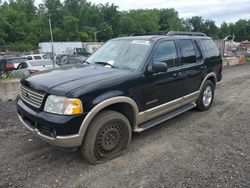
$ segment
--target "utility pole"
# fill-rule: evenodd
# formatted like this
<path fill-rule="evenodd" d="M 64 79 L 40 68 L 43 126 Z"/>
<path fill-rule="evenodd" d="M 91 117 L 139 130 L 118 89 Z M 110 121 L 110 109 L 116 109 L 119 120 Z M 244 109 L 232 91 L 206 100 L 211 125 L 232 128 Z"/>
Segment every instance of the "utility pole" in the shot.
<path fill-rule="evenodd" d="M 95 34 L 95 42 L 97 42 L 97 34 L 103 31 L 106 31 L 104 30 L 101 30 L 97 31 L 93 34 Z"/>
<path fill-rule="evenodd" d="M 54 49 L 54 45 L 53 36 L 51 22 L 50 15 L 49 17 L 49 23 L 51 38 L 52 51 L 52 55 L 53 59 L 52 58 L 53 64 L 53 68 L 55 68 L 55 60 Z"/>

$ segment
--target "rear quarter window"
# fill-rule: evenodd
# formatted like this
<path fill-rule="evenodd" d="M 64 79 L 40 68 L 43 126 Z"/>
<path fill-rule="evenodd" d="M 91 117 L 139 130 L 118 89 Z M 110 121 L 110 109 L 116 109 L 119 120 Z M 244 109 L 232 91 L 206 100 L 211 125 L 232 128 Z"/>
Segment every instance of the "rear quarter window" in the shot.
<path fill-rule="evenodd" d="M 205 53 L 208 54 L 206 55 L 210 57 L 219 56 L 220 54 L 218 47 L 216 45 L 213 40 L 209 39 L 205 39 L 207 40 L 201 40 L 201 43 L 205 51 Z"/>

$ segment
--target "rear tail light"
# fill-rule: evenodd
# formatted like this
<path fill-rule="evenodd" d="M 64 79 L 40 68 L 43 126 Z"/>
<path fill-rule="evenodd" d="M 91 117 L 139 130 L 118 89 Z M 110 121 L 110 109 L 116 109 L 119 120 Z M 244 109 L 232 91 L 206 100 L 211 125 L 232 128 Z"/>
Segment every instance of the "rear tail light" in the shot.
<path fill-rule="evenodd" d="M 7 71 L 13 71 L 14 69 L 14 65 L 9 63 L 7 63 L 6 66 Z"/>
<path fill-rule="evenodd" d="M 30 69 L 28 70 L 30 74 L 33 74 L 39 72 L 38 70 L 32 70 Z"/>

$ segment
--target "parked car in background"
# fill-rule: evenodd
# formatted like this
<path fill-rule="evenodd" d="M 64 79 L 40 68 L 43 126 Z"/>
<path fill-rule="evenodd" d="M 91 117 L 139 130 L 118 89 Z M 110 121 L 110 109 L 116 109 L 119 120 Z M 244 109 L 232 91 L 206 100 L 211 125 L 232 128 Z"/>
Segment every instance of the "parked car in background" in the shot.
<path fill-rule="evenodd" d="M 31 54 L 33 55 L 22 56 L 28 60 L 51 60 L 50 56 L 45 54 Z"/>
<path fill-rule="evenodd" d="M 58 59 L 57 63 L 59 66 L 72 65 L 79 64 L 83 64 L 86 59 L 86 57 L 82 56 L 63 56 L 59 61 Z"/>
<path fill-rule="evenodd" d="M 4 56 L 2 60 L 2 61 L 6 61 L 8 69 L 8 71 L 11 71 L 17 68 L 20 63 L 27 60 L 25 57 L 18 57 L 8 56 Z"/>
<path fill-rule="evenodd" d="M 20 63 L 18 67 L 17 66 L 17 70 L 22 70 L 20 69 L 27 70 L 28 70 L 30 74 L 45 70 L 52 69 L 53 67 L 53 61 L 49 60 L 29 60 L 31 61 L 27 61 Z M 56 67 L 58 67 L 57 64 Z"/>

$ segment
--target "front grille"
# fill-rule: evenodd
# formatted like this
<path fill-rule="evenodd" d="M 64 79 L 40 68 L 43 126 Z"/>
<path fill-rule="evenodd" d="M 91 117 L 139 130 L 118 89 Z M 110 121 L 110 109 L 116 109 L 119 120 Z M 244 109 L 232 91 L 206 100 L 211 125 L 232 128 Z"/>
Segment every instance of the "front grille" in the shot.
<path fill-rule="evenodd" d="M 36 89 L 29 88 L 26 86 L 20 85 L 20 95 L 21 99 L 30 105 L 36 108 L 40 108 L 43 102 L 43 100 L 45 96 L 45 92 L 34 90 Z"/>

